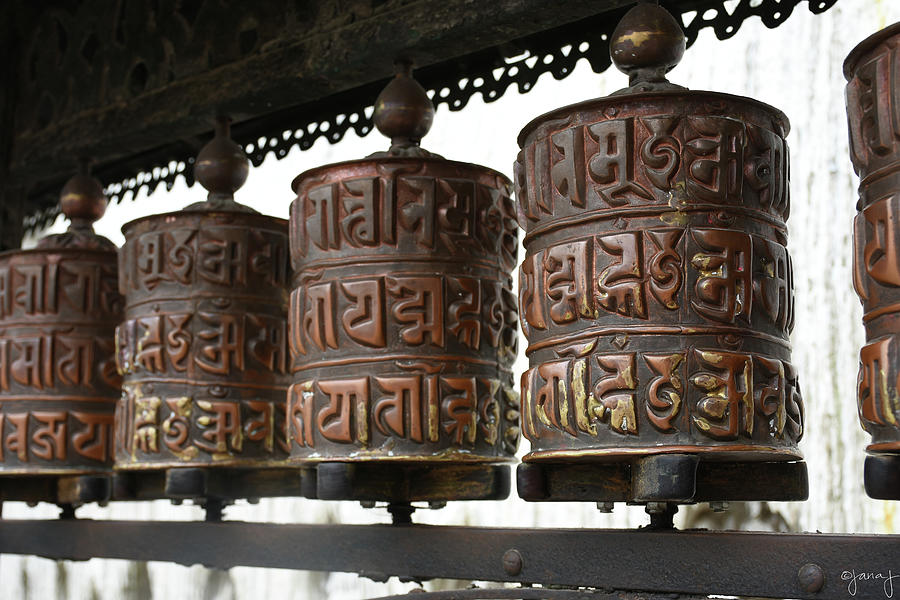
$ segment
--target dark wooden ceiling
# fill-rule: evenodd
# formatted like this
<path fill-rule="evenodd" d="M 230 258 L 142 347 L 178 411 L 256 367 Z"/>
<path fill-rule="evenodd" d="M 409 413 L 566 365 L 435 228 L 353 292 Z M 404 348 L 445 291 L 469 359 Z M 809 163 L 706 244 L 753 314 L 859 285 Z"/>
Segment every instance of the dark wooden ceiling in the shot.
<path fill-rule="evenodd" d="M 319 134 L 337 142 L 349 127 L 364 135 L 372 128 L 365 112 L 392 71 L 392 61 L 399 56 L 415 60 L 418 77 L 427 89 L 448 90 L 434 99 L 458 111 L 475 92 L 496 100 L 513 83 L 525 92 L 541 73 L 551 71 L 558 79 L 567 75 L 578 58 L 588 58 L 596 72 L 609 66 L 605 35 L 634 0 L 230 0 L 20 0 L 0 5 L 0 50 L 6 64 L 0 72 L 0 189 L 0 247 L 17 247 L 23 224 L 39 227 L 53 217 L 56 192 L 73 171 L 79 156 L 93 157 L 96 174 L 118 195 L 146 184 L 171 183 L 181 170 L 191 182 L 190 160 L 209 136 L 216 113 L 228 113 L 234 120 L 234 137 L 249 147 L 262 136 L 268 143 L 249 152 L 257 165 L 269 152 L 282 157 L 292 145 L 308 148 Z M 720 0 L 662 0 L 675 13 L 698 11 L 686 29 L 691 40 L 701 27 L 712 27 L 720 37 L 732 36 L 745 18 L 758 15 L 770 27 L 780 24 L 798 3 L 820 13 L 838 0 L 738 0 L 737 8 Z M 144 181 L 133 179 L 141 172 L 149 173 L 158 170 Z M 283 140 L 283 131 L 296 131 L 298 135 Z M 160 171 L 173 161 L 177 169 Z"/>

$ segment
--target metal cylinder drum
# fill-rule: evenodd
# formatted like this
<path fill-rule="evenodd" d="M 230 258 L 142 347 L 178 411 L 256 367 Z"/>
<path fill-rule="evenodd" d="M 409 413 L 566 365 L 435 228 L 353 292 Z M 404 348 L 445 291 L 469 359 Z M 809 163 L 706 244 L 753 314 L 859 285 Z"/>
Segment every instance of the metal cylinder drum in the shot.
<path fill-rule="evenodd" d="M 123 393 L 116 412 L 116 469 L 121 470 L 171 469 L 181 467 L 280 467 L 287 457 L 284 416 L 285 396 L 288 386 L 287 317 L 289 269 L 287 220 L 263 215 L 234 202 L 232 194 L 246 179 L 248 162 L 241 149 L 228 138 L 228 120 L 220 118 L 216 136 L 198 155 L 195 170 L 198 180 L 210 191 L 209 200 L 173 213 L 148 216 L 124 225 L 125 242 L 120 252 L 119 283 L 125 302 L 125 319 L 116 331 L 117 365 L 123 376 Z M 169 496 L 178 482 L 170 476 L 165 486 Z M 201 476 L 200 494 L 207 495 L 205 476 Z M 245 496 L 271 495 L 244 489 Z M 222 486 L 242 487 L 234 481 L 224 481 Z"/>
<path fill-rule="evenodd" d="M 900 253 L 897 244 L 900 229 L 900 83 L 896 65 L 900 57 L 897 46 L 900 41 L 900 22 L 879 32 L 860 43 L 849 55 L 843 65 L 847 81 L 846 96 L 852 164 L 860 178 L 858 212 L 854 222 L 854 287 L 863 305 L 866 343 L 860 352 L 857 400 L 861 425 L 871 436 L 866 465 L 866 488 L 875 497 L 900 499 L 900 402 L 898 396 L 900 365 Z"/>
<path fill-rule="evenodd" d="M 523 460 L 532 463 L 629 463 L 660 455 L 681 455 L 692 468 L 709 462 L 796 461 L 805 416 L 788 338 L 794 322 L 793 278 L 785 222 L 789 215 L 787 117 L 773 107 L 743 97 L 687 90 L 671 84 L 639 84 L 610 96 L 559 109 L 535 119 L 521 131 L 515 179 L 519 223 L 524 230 L 525 257 L 519 272 L 519 310 L 531 366 L 521 377 L 522 429 L 532 448 Z M 764 499 L 767 491 L 761 488 L 740 499 Z M 697 498 L 662 493 L 661 500 Z M 634 10 L 661 10 L 644 4 Z"/>
<path fill-rule="evenodd" d="M 45 501 L 66 506 L 68 515 L 76 505 L 109 499 L 109 476 L 113 461 L 113 418 L 121 380 L 115 369 L 114 330 L 122 315 L 122 301 L 117 288 L 116 245 L 95 233 L 92 224 L 103 215 L 107 203 L 100 182 L 89 175 L 88 162 L 84 160 L 81 171 L 67 182 L 60 195 L 61 212 L 72 221 L 68 231 L 41 239 L 34 249 L 0 253 L 0 499 L 32 502 Z"/>
<path fill-rule="evenodd" d="M 516 262 L 517 230 L 509 180 L 499 173 L 477 165 L 445 160 L 417 147 L 313 169 L 298 176 L 292 186 L 297 195 L 291 209 L 291 258 L 295 275 L 290 314 L 293 382 L 287 399 L 292 460 L 300 464 L 337 463 L 441 466 L 501 463 L 513 459 L 519 438 L 517 404 L 511 370 L 516 354 L 516 309 L 510 273 Z M 446 490 L 445 500 L 464 492 L 464 481 L 457 490 Z M 419 86 L 401 73 L 397 85 Z M 384 115 L 383 102 L 377 102 L 376 122 Z M 392 479 L 390 468 L 383 477 Z"/>
<path fill-rule="evenodd" d="M 3 253 L 0 257 L 0 425 L 0 474 L 75 474 L 107 471 L 112 465 L 113 412 L 120 392 L 120 379 L 115 369 L 114 330 L 121 318 L 122 306 L 116 281 L 116 250 L 110 241 L 92 248 L 72 247 L 50 243 L 41 248 Z"/>

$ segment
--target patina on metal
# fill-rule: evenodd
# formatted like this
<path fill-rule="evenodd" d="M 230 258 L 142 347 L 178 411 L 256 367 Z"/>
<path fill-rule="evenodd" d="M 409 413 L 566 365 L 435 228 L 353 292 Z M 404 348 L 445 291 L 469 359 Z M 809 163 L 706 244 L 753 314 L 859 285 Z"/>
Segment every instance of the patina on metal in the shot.
<path fill-rule="evenodd" d="M 531 500 L 573 499 L 636 502 L 724 500 L 722 477 L 731 477 L 744 499 L 804 499 L 807 487 L 805 464 L 777 471 L 787 479 L 747 489 L 741 472 L 755 461 L 799 461 L 804 411 L 788 338 L 794 322 L 793 278 L 785 222 L 789 214 L 787 118 L 775 108 L 747 98 L 711 92 L 690 91 L 668 82 L 664 74 L 680 60 L 686 43 L 678 23 L 656 4 L 639 4 L 626 15 L 611 37 L 611 59 L 629 77 L 629 87 L 606 97 L 555 110 L 530 122 L 519 135 L 520 152 L 515 168 L 519 222 L 525 233 L 526 255 L 520 269 L 519 306 L 531 366 L 521 378 L 523 432 L 532 447 L 519 473 L 520 495 Z M 629 482 L 605 487 L 593 476 L 589 495 L 573 466 L 579 463 L 620 465 L 602 468 Z"/>
<path fill-rule="evenodd" d="M 861 349 L 857 399 L 861 425 L 872 437 L 865 468 L 865 485 L 869 495 L 876 498 L 900 500 L 900 400 L 898 394 L 900 371 L 900 259 L 900 171 L 900 76 L 895 68 L 900 56 L 897 45 L 900 40 L 900 22 L 886 28 L 863 41 L 850 53 L 844 64 L 844 73 L 847 79 L 846 102 L 849 124 L 851 156 L 854 168 L 860 178 L 858 212 L 854 222 L 854 287 L 863 305 L 866 345 Z"/>
<path fill-rule="evenodd" d="M 122 315 L 122 300 L 118 291 L 116 245 L 93 231 L 93 223 L 103 216 L 107 203 L 100 182 L 89 174 L 87 161 L 83 161 L 81 171 L 69 180 L 60 193 L 60 208 L 71 224 L 66 232 L 42 238 L 35 249 L 11 251 L 0 254 L 0 500 L 16 497 L 18 488 L 34 491 L 28 500 L 74 503 L 104 499 L 108 486 L 93 486 L 90 492 L 83 491 L 87 481 L 70 476 L 106 474 L 112 467 L 113 414 L 121 383 L 114 364 L 114 331 Z M 62 489 L 75 486 L 82 491 L 67 495 Z"/>
<path fill-rule="evenodd" d="M 125 298 L 125 320 L 116 330 L 117 366 L 125 381 L 116 414 L 116 468 L 120 471 L 166 470 L 165 488 L 159 494 L 174 497 L 206 496 L 212 481 L 220 488 L 223 474 L 207 475 L 203 468 L 229 469 L 226 480 L 255 482 L 255 470 L 282 466 L 287 456 L 284 423 L 285 394 L 288 386 L 287 325 L 288 241 L 286 220 L 266 216 L 235 202 L 233 195 L 247 178 L 248 162 L 240 147 L 230 140 L 228 118 L 220 117 L 214 138 L 197 156 L 194 175 L 209 192 L 208 199 L 177 212 L 141 218 L 122 227 L 126 240 L 119 257 L 120 288 Z M 115 485 L 127 498 L 129 489 L 138 497 L 147 483 L 123 477 Z M 292 493 L 300 488 L 296 472 L 292 478 L 284 475 L 284 486 Z M 248 487 L 239 496 L 260 495 Z M 268 485 L 265 495 L 276 495 Z"/>
<path fill-rule="evenodd" d="M 509 181 L 499 173 L 477 165 L 446 160 L 425 150 L 418 144 L 430 127 L 434 111 L 427 94 L 411 76 L 411 65 L 400 62 L 397 74 L 375 101 L 375 123 L 392 141 L 390 149 L 363 159 L 319 167 L 299 175 L 292 184 L 297 197 L 291 208 L 291 259 L 296 274 L 291 299 L 290 342 L 293 382 L 288 395 L 288 419 L 292 462 L 315 467 L 319 498 L 398 501 L 499 498 L 508 494 L 508 467 L 496 465 L 512 460 L 519 440 L 518 409 L 511 370 L 516 354 L 516 309 L 510 273 L 516 262 L 517 231 Z"/>

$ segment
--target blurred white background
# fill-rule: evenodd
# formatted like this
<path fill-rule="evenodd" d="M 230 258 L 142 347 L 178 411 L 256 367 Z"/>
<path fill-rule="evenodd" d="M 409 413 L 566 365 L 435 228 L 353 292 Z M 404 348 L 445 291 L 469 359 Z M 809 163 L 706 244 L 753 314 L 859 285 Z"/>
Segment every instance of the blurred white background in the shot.
<path fill-rule="evenodd" d="M 851 287 L 851 221 L 855 211 L 857 181 L 849 161 L 841 63 L 851 48 L 868 35 L 900 19 L 900 0 L 840 0 L 835 7 L 815 17 L 801 4 L 785 24 L 771 31 L 755 19 L 747 20 L 733 39 L 719 42 L 711 30 L 704 30 L 669 79 L 693 89 L 707 89 L 754 97 L 782 109 L 791 119 L 792 203 L 790 248 L 795 265 L 796 325 L 792 338 L 807 409 L 806 436 L 801 445 L 810 469 L 810 500 L 802 503 L 733 505 L 728 512 L 712 514 L 706 506 L 684 507 L 676 518 L 676 526 L 839 532 L 896 532 L 896 504 L 868 499 L 862 488 L 862 460 L 867 439 L 857 422 L 855 396 L 858 349 L 863 340 L 860 305 Z M 164 564 L 101 560 L 77 563 L 4 555 L 0 561 L 0 596 L 5 599 L 155 599 L 245 599 L 266 597 L 356 599 L 401 592 L 417 586 L 395 581 L 379 584 L 351 575 L 240 568 L 226 572 Z M 526 96 L 511 88 L 500 100 L 486 105 L 477 95 L 460 113 L 438 108 L 434 127 L 422 145 L 449 158 L 482 164 L 511 175 L 519 129 L 536 115 L 560 106 L 609 93 L 625 86 L 625 77 L 613 69 L 599 76 L 583 60 L 569 77 L 559 82 L 545 74 Z M 441 511 L 417 511 L 414 520 L 425 523 L 533 527 L 634 527 L 648 521 L 641 509 L 618 506 L 612 515 L 600 514 L 592 504 L 527 504 L 514 494 L 505 502 L 453 503 Z M 363 157 L 389 145 L 377 132 L 361 139 L 351 133 L 334 147 L 321 139 L 308 152 L 293 151 L 280 162 L 271 155 L 261 167 L 253 170 L 236 199 L 268 214 L 287 217 L 292 195 L 289 182 L 300 172 L 321 164 Z M 229 507 L 227 519 L 284 522 L 388 522 L 385 510 L 365 510 L 352 503 L 278 499 Z M 140 216 L 175 210 L 205 197 L 199 185 L 189 190 L 180 179 L 171 192 L 159 191 L 111 206 L 96 229 L 120 245 L 122 224 Z M 203 517 L 199 508 L 158 502 L 80 508 L 79 516 L 92 518 L 189 520 Z M 54 517 L 59 511 L 53 506 L 3 505 L 3 518 Z M 515 370 L 520 373 L 526 364 L 521 356 Z M 447 583 L 431 582 L 425 588 L 436 589 Z M 52 231 L 64 230 L 66 224 L 57 221 Z M 315 547 L 294 549 L 299 553 L 316 551 Z"/>

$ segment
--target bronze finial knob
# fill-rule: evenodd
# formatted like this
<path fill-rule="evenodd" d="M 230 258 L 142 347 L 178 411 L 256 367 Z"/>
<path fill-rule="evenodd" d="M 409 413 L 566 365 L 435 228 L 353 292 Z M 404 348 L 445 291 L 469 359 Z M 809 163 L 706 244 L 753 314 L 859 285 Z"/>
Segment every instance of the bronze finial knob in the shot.
<path fill-rule="evenodd" d="M 618 69 L 629 76 L 630 91 L 646 91 L 675 87 L 667 81 L 665 74 L 680 62 L 686 47 L 686 40 L 682 29 L 673 16 L 664 8 L 655 4 L 640 3 L 627 12 L 613 32 L 610 44 L 610 54 L 613 62 Z"/>
<path fill-rule="evenodd" d="M 430 130 L 434 115 L 434 107 L 424 88 L 412 77 L 412 62 L 400 60 L 395 63 L 396 75 L 376 99 L 374 111 L 374 123 L 382 134 L 391 139 L 391 154 L 404 154 L 415 153 L 422 139 Z"/>
<path fill-rule="evenodd" d="M 227 207 L 233 209 L 238 205 L 234 201 L 234 194 L 246 181 L 249 171 L 249 161 L 241 147 L 230 138 L 230 118 L 219 115 L 216 119 L 215 137 L 202 148 L 197 156 L 194 168 L 195 179 L 209 192 L 206 208 L 220 208 Z M 205 208 L 198 205 L 191 205 L 190 209 Z"/>
<path fill-rule="evenodd" d="M 101 182 L 90 174 L 90 159 L 82 158 L 79 162 L 79 172 L 67 181 L 60 192 L 59 203 L 62 214 L 71 221 L 67 232 L 47 236 L 38 242 L 37 247 L 42 249 L 71 248 L 115 250 L 115 245 L 107 238 L 97 235 L 92 225 L 104 215 L 108 203 Z"/>
<path fill-rule="evenodd" d="M 86 159 L 81 159 L 78 173 L 68 180 L 60 192 L 60 208 L 62 212 L 71 222 L 73 227 L 89 227 L 104 215 L 108 201 L 104 193 L 101 182 L 90 174 L 90 161 Z"/>

